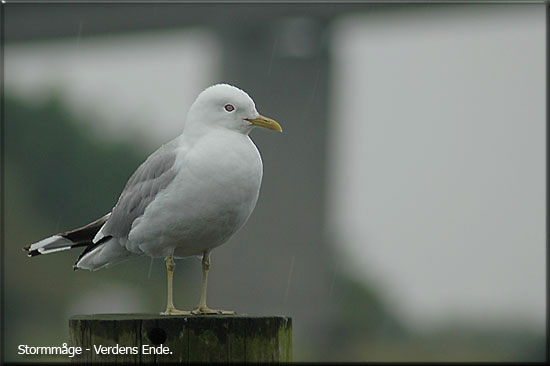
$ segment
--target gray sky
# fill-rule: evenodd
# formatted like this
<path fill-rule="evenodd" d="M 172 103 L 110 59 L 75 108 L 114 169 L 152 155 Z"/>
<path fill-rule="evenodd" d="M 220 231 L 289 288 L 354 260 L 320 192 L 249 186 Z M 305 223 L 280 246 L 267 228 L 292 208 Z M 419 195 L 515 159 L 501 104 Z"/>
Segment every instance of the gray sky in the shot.
<path fill-rule="evenodd" d="M 180 134 L 189 107 L 200 91 L 216 81 L 216 65 L 215 60 L 219 59 L 219 48 L 212 34 L 199 28 L 192 29 L 103 37 L 83 37 L 77 40 L 58 40 L 6 46 L 6 90 L 38 101 L 52 95 L 52 88 L 58 90 L 66 99 L 81 120 L 91 123 L 99 134 L 107 138 L 127 138 L 144 135 L 143 142 L 154 148 Z M 106 122 L 100 125 L 94 124 L 98 121 Z M 194 74 L 188 70 L 197 70 Z"/>
<path fill-rule="evenodd" d="M 545 133 L 545 14 L 542 6 L 502 6 L 500 10 L 477 8 L 472 13 L 464 7 L 446 13 L 431 9 L 382 16 L 353 16 L 335 24 L 333 38 L 333 97 L 329 142 L 328 232 L 341 244 L 341 269 L 346 263 L 356 276 L 377 280 L 387 300 L 410 324 L 429 327 L 446 316 L 496 322 L 508 317 L 543 329 L 545 322 L 545 239 L 544 235 Z M 147 136 L 151 148 L 179 134 L 186 111 L 199 91 L 215 81 L 219 49 L 215 40 L 207 31 L 193 30 L 40 43 L 6 47 L 6 91 L 41 100 L 54 87 L 62 90 L 77 113 L 93 124 L 90 114 L 108 122 L 94 127 L 105 136 Z"/>
<path fill-rule="evenodd" d="M 419 326 L 428 326 L 438 319 L 448 316 L 494 322 L 510 319 L 525 321 L 541 330 L 545 325 L 545 19 L 544 5 L 536 6 L 504 6 L 496 9 L 466 8 L 443 13 L 433 9 L 390 16 L 356 16 L 342 21 L 336 26 L 333 41 L 335 62 L 333 122 L 330 131 L 331 158 L 328 223 L 337 238 L 343 238 L 347 257 L 357 270 L 381 280 L 387 297 L 408 320 Z"/>

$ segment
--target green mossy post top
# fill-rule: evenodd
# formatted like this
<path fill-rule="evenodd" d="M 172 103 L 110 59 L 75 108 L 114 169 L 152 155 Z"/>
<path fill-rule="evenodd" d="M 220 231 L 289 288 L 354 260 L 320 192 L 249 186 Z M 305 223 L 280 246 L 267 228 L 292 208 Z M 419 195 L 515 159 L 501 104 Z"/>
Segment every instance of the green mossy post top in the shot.
<path fill-rule="evenodd" d="M 75 362 L 93 363 L 98 362 L 135 363 L 195 362 L 292 362 L 292 318 L 281 316 L 235 315 L 202 315 L 168 316 L 157 314 L 94 314 L 92 315 L 77 315 L 69 318 L 70 345 L 82 347 L 83 353 L 74 358 Z"/>
<path fill-rule="evenodd" d="M 105 313 L 103 314 L 83 314 L 75 315 L 69 318 L 69 321 L 76 320 L 139 320 L 162 319 L 187 318 L 185 319 L 198 318 L 210 318 L 214 319 L 237 318 L 257 319 L 272 318 L 282 318 L 291 321 L 290 317 L 278 315 L 254 315 L 242 314 L 220 315 L 162 315 L 158 313 Z"/>

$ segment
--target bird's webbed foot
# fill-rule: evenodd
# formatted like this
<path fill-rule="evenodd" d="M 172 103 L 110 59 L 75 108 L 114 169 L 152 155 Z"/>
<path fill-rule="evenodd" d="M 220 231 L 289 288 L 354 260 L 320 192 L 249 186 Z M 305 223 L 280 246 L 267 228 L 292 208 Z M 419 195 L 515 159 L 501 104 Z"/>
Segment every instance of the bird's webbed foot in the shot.
<path fill-rule="evenodd" d="M 219 310 L 211 309 L 207 307 L 198 307 L 194 309 L 190 312 L 194 315 L 230 315 L 237 314 L 233 311 Z"/>
<path fill-rule="evenodd" d="M 167 307 L 167 309 L 163 312 L 159 313 L 162 315 L 192 315 L 192 312 L 190 311 L 179 310 L 174 308 L 175 307 Z"/>

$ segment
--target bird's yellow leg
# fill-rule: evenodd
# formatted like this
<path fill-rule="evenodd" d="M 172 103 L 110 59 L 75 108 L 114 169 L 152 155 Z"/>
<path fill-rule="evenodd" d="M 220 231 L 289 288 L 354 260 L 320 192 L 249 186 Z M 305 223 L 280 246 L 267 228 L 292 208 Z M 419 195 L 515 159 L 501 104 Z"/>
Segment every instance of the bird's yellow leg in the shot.
<path fill-rule="evenodd" d="M 209 252 L 205 251 L 203 254 L 202 263 L 202 284 L 201 295 L 199 303 L 196 308 L 191 312 L 194 314 L 235 314 L 235 311 L 215 310 L 211 309 L 207 307 L 206 302 L 207 285 L 208 277 L 208 273 L 210 269 L 210 263 Z"/>
<path fill-rule="evenodd" d="M 192 313 L 188 311 L 177 310 L 173 304 L 173 275 L 175 267 L 176 266 L 172 255 L 166 257 L 165 261 L 167 272 L 167 291 L 168 289 L 167 298 L 167 304 L 166 311 L 161 313 L 161 315 L 189 315 Z"/>

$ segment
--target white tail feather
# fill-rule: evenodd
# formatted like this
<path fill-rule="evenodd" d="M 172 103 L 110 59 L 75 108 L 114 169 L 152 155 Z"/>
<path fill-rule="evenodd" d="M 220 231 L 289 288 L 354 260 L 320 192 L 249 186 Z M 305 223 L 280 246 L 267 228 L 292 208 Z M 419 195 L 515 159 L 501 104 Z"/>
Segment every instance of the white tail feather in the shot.
<path fill-rule="evenodd" d="M 124 246 L 119 243 L 118 239 L 112 238 L 101 245 L 95 248 L 81 257 L 74 266 L 77 269 L 84 269 L 92 271 L 111 266 L 111 265 L 136 257 L 137 255 L 127 250 Z"/>
<path fill-rule="evenodd" d="M 63 237 L 58 235 L 52 236 L 30 245 L 29 249 L 29 253 L 34 252 L 32 251 L 37 251 L 41 254 L 47 254 L 67 250 L 71 249 L 71 248 L 74 243 L 67 239 Z"/>

